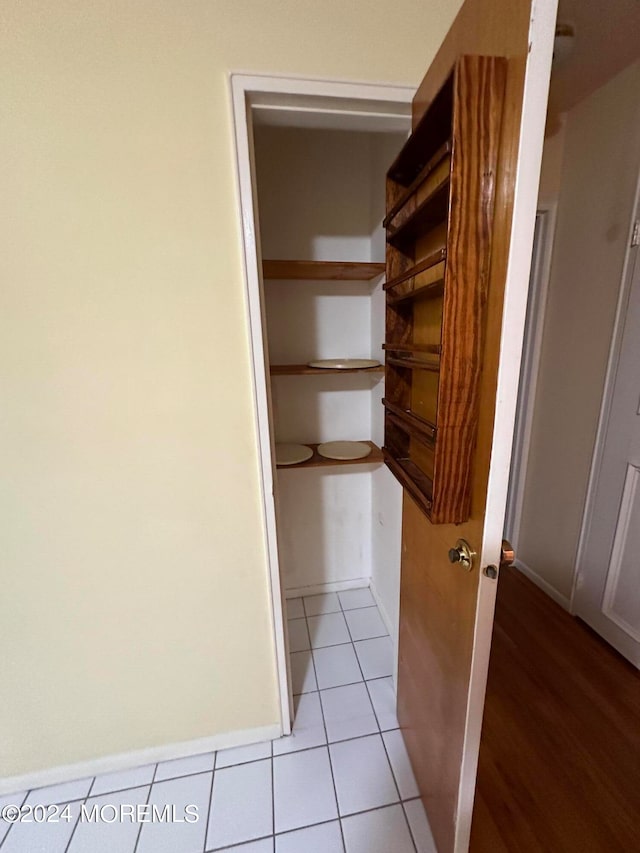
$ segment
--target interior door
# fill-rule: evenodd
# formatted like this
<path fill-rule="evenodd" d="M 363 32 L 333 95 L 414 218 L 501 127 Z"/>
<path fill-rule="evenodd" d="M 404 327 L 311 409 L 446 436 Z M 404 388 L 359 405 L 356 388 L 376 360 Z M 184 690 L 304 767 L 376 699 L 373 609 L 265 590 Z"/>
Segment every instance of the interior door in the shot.
<path fill-rule="evenodd" d="M 575 612 L 634 664 L 640 668 L 640 586 L 638 573 L 640 541 L 640 384 L 638 380 L 640 360 L 640 262 L 637 247 L 631 249 L 630 268 L 634 269 L 608 423 L 591 516 L 591 522 L 579 570 L 575 596 Z"/>
<path fill-rule="evenodd" d="M 433 102 L 460 55 L 504 57 L 507 61 L 504 101 L 493 187 L 495 195 L 478 386 L 478 415 L 470 461 L 470 509 L 467 520 L 460 524 L 432 523 L 413 490 L 404 487 L 398 685 L 398 716 L 439 853 L 468 850 L 478 752 L 496 591 L 495 572 L 487 567 L 499 565 L 531 256 L 556 11 L 556 0 L 466 0 L 414 97 L 413 127 Z M 466 540 L 477 554 L 471 571 L 449 561 L 449 552 L 460 538 Z M 453 332 L 465 336 L 464 327 Z"/>

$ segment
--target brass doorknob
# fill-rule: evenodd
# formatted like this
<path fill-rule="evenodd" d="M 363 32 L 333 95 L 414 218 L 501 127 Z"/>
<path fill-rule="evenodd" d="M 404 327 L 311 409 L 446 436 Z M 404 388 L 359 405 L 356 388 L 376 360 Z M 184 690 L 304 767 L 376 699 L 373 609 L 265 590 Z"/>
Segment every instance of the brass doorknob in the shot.
<path fill-rule="evenodd" d="M 504 539 L 502 541 L 500 564 L 502 566 L 509 566 L 513 564 L 515 557 L 515 552 L 511 544 L 508 540 Z"/>
<path fill-rule="evenodd" d="M 449 560 L 453 564 L 458 563 L 469 572 L 472 568 L 474 559 L 477 554 L 472 550 L 467 541 L 463 539 L 459 539 L 457 542 L 455 547 L 450 549 L 448 553 Z"/>

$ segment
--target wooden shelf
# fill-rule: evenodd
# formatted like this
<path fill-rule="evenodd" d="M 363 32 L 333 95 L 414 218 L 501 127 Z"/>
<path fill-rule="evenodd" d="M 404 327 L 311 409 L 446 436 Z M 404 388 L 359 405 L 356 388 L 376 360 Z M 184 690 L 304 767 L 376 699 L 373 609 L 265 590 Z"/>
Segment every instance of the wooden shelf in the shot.
<path fill-rule="evenodd" d="M 413 370 L 415 369 L 428 371 L 436 373 L 440 371 L 440 356 L 432 355 L 433 360 L 429 361 L 417 358 L 408 357 L 399 357 L 391 356 L 387 357 L 387 363 L 395 367 L 404 368 Z"/>
<path fill-rule="evenodd" d="M 270 372 L 271 376 L 330 374 L 336 375 L 358 373 L 363 373 L 384 374 L 384 365 L 381 364 L 374 367 L 360 368 L 337 369 L 329 368 L 318 368 L 310 367 L 305 364 L 285 364 L 283 365 L 270 365 Z"/>
<path fill-rule="evenodd" d="M 388 229 L 387 236 L 387 242 L 395 246 L 405 245 L 428 231 L 437 225 L 447 220 L 449 200 L 450 176 L 446 176 L 441 182 L 424 200 L 417 205 L 415 209 L 402 224 L 395 229 Z"/>
<path fill-rule="evenodd" d="M 428 257 L 393 278 L 386 281 L 382 288 L 386 291 L 391 290 L 405 281 L 445 260 L 447 255 L 446 248 L 442 248 L 432 254 Z"/>
<path fill-rule="evenodd" d="M 426 165 L 402 194 L 385 217 L 383 221 L 383 226 L 385 229 L 391 225 L 393 220 L 397 214 L 404 206 L 426 179 L 452 151 L 452 144 L 451 140 L 447 140 L 436 152 Z"/>
<path fill-rule="evenodd" d="M 417 352 L 427 353 L 437 355 L 441 354 L 441 346 L 437 344 L 422 344 L 385 342 L 383 345 L 383 349 L 390 352 L 406 352 L 410 353 Z"/>
<path fill-rule="evenodd" d="M 437 434 L 437 430 L 435 425 L 411 412 L 394 405 L 384 398 L 382 402 L 387 412 L 403 424 L 404 431 L 414 434 L 419 433 L 426 440 L 431 442 L 435 440 Z"/>
<path fill-rule="evenodd" d="M 385 263 L 361 262 L 285 260 L 263 260 L 263 279 L 294 280 L 360 281 L 368 281 L 383 274 L 385 270 Z"/>
<path fill-rule="evenodd" d="M 313 456 L 305 462 L 294 465 L 277 465 L 278 470 L 320 467 L 334 467 L 349 466 L 367 464 L 379 464 L 384 461 L 382 452 L 379 447 L 370 441 L 365 441 L 372 449 L 371 453 L 365 458 L 354 460 L 332 460 L 324 458 L 317 453 L 318 444 L 307 444 L 313 451 Z"/>
<path fill-rule="evenodd" d="M 384 460 L 401 484 L 412 496 L 425 513 L 430 514 L 433 506 L 433 483 L 410 459 L 397 459 L 384 448 L 382 450 Z"/>
<path fill-rule="evenodd" d="M 441 278 L 433 282 L 421 286 L 415 287 L 411 290 L 395 295 L 389 294 L 387 301 L 389 305 L 394 305 L 404 301 L 424 297 L 436 298 L 444 294 L 444 272 Z"/>

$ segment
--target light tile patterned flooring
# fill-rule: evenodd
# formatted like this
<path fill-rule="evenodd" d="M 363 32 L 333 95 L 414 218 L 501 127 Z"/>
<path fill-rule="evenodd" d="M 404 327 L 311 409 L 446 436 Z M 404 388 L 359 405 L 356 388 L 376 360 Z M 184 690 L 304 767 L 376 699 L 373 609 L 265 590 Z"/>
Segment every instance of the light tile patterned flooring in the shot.
<path fill-rule="evenodd" d="M 4 824 L 0 819 L 0 853 L 199 853 L 222 850 L 234 853 L 434 853 L 435 849 L 395 715 L 392 679 L 392 645 L 369 588 L 288 600 L 288 619 L 296 713 L 292 736 L 278 740 L 169 761 L 0 798 L 0 805 L 69 804 L 69 822 Z M 174 805 L 180 817 L 187 804 L 197 805 L 201 819 L 194 823 L 87 822 L 78 820 L 82 807 L 146 804 Z"/>

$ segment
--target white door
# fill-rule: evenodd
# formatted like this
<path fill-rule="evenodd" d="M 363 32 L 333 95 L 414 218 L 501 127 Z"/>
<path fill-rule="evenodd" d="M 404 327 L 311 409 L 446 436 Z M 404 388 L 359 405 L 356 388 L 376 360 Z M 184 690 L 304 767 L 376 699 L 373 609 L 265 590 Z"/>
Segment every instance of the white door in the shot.
<path fill-rule="evenodd" d="M 640 262 L 637 247 L 632 249 L 629 265 L 632 281 L 612 399 L 591 512 L 591 521 L 582 551 L 574 601 L 574 611 L 635 665 L 640 668 Z"/>

